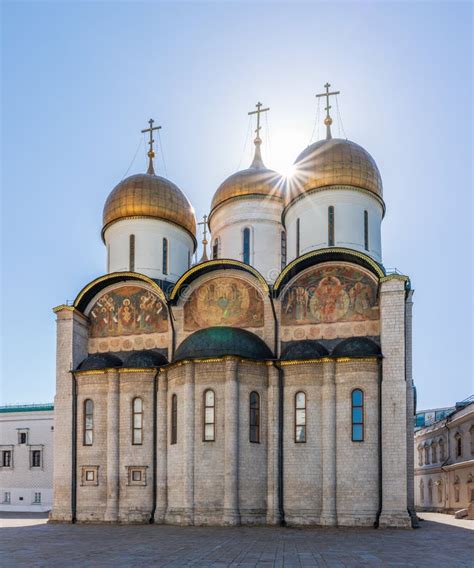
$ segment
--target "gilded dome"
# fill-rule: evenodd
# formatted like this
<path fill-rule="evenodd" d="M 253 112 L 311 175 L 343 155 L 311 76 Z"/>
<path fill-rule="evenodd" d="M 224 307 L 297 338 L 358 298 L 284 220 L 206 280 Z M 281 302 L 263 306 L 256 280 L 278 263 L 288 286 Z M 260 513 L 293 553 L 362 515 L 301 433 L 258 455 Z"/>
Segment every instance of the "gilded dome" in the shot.
<path fill-rule="evenodd" d="M 382 198 L 382 180 L 377 166 L 374 160 L 367 151 L 355 143 L 347 140 L 331 138 L 319 141 L 307 147 L 297 158 L 295 162 L 295 172 L 288 186 L 287 199 L 287 204 L 300 195 L 315 189 L 336 185 L 348 185 L 367 190 Z"/>
<path fill-rule="evenodd" d="M 182 227 L 195 239 L 196 231 L 196 222 L 193 208 L 184 194 L 177 186 L 167 179 L 153 174 L 148 173 L 129 176 L 118 184 L 109 195 L 105 204 L 103 214 L 103 224 L 102 235 L 110 224 L 121 219 L 133 217 L 144 217 L 160 219 L 173 223 Z"/>
<path fill-rule="evenodd" d="M 235 198 L 247 196 L 257 196 L 270 197 L 283 200 L 283 179 L 278 173 L 265 167 L 260 156 L 259 139 L 256 140 L 256 150 L 254 160 L 249 168 L 237 172 L 228 177 L 219 187 L 215 193 L 212 202 L 210 216 L 211 217 L 215 209 L 223 203 Z"/>

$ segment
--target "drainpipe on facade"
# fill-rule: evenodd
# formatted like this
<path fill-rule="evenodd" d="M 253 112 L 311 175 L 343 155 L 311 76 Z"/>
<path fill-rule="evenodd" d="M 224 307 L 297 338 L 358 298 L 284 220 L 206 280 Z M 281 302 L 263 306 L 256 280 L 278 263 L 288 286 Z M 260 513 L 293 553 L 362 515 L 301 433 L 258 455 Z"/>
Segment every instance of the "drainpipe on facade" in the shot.
<path fill-rule="evenodd" d="M 72 433 L 72 452 L 71 459 L 72 457 L 71 484 L 71 521 L 74 525 L 77 521 L 76 517 L 77 505 L 77 379 L 74 371 L 71 370 L 72 384 L 72 421 L 71 425 Z"/>
<path fill-rule="evenodd" d="M 174 318 L 173 314 L 171 310 L 171 306 L 168 303 L 167 306 L 172 333 L 172 350 L 171 355 L 169 358 L 169 362 L 173 362 L 172 361 L 174 357 L 176 340 L 176 336 L 174 324 Z"/>
<path fill-rule="evenodd" d="M 153 449 L 153 474 L 152 503 L 152 508 L 149 523 L 153 525 L 155 518 L 156 507 L 157 501 L 157 432 L 157 398 L 158 376 L 161 369 L 157 368 L 153 380 L 153 433 L 152 437 Z"/>
<path fill-rule="evenodd" d="M 379 528 L 379 520 L 381 515 L 383 502 L 383 497 L 382 486 L 383 482 L 382 469 L 382 450 L 383 452 L 382 445 L 382 381 L 383 377 L 382 368 L 382 359 L 378 359 L 378 364 L 378 502 L 379 500 L 378 509 L 376 515 L 376 519 L 374 523 L 374 528 Z"/>

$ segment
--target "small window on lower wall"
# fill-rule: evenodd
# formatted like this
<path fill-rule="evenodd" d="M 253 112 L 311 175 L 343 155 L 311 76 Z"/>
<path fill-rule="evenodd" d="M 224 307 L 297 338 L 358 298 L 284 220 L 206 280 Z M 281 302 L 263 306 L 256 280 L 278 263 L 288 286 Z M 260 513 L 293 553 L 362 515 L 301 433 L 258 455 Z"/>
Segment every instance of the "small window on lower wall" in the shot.
<path fill-rule="evenodd" d="M 352 409 L 351 413 L 352 425 L 352 441 L 356 442 L 360 442 L 364 441 L 364 396 L 363 391 L 359 389 L 356 389 L 352 391 L 351 399 L 352 397 Z"/>
<path fill-rule="evenodd" d="M 127 486 L 147 486 L 146 476 L 147 466 L 126 466 L 127 470 Z"/>
<path fill-rule="evenodd" d="M 98 478 L 98 474 L 99 466 L 82 466 L 81 481 L 81 486 L 97 486 L 99 482 Z"/>

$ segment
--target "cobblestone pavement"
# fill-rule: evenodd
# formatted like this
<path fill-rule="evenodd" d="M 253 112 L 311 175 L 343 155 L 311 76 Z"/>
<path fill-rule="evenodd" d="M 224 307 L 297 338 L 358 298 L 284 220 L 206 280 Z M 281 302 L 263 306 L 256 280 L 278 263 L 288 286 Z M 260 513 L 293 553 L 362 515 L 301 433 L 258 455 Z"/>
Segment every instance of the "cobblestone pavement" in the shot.
<path fill-rule="evenodd" d="M 5 515 L 0 520 L 1 568 L 20 567 L 146 567 L 246 567 L 320 567 L 331 568 L 392 566 L 403 567 L 457 568 L 474 566 L 474 533 L 468 528 L 446 524 L 447 515 L 439 515 L 436 521 L 424 520 L 418 530 L 330 529 L 326 528 L 298 529 L 260 527 L 250 528 L 201 528 L 197 527 L 93 525 L 46 525 L 46 519 Z"/>

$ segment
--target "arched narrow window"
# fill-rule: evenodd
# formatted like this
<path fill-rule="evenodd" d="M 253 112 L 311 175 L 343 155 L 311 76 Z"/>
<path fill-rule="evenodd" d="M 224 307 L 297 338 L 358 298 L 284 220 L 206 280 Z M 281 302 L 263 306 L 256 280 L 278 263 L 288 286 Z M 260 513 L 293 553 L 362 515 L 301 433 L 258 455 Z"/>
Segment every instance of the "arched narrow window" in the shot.
<path fill-rule="evenodd" d="M 364 212 L 364 247 L 366 251 L 369 251 L 369 223 L 368 212 L 366 209 Z"/>
<path fill-rule="evenodd" d="M 335 217 L 334 206 L 329 206 L 328 209 L 328 246 L 334 246 L 335 240 Z"/>
<path fill-rule="evenodd" d="M 439 454 L 440 461 L 444 461 L 445 459 L 444 441 L 445 440 L 441 439 L 439 441 Z"/>
<path fill-rule="evenodd" d="M 191 266 L 191 253 L 189 249 L 187 254 L 188 258 L 188 262 L 187 260 L 188 270 Z"/>
<path fill-rule="evenodd" d="M 455 444 L 456 458 L 462 457 L 462 438 L 459 432 L 455 434 Z"/>
<path fill-rule="evenodd" d="M 438 502 L 441 503 L 443 499 L 443 488 L 442 483 L 439 479 L 437 482 L 437 484 Z"/>
<path fill-rule="evenodd" d="M 296 257 L 299 257 L 300 255 L 300 221 L 299 217 L 296 221 Z"/>
<path fill-rule="evenodd" d="M 432 481 L 430 478 L 428 485 L 428 499 L 430 503 L 433 501 L 433 492 Z"/>
<path fill-rule="evenodd" d="M 437 447 L 435 442 L 432 442 L 431 448 L 432 454 L 432 464 L 437 463 Z"/>
<path fill-rule="evenodd" d="M 287 242 L 286 233 L 285 231 L 281 231 L 281 269 L 282 269 L 286 266 L 287 260 Z"/>
<path fill-rule="evenodd" d="M 352 391 L 351 399 L 352 397 L 352 409 L 351 413 L 352 423 L 352 441 L 360 442 L 364 440 L 364 403 L 363 398 L 364 396 L 362 390 L 358 389 Z"/>
<path fill-rule="evenodd" d="M 219 256 L 219 239 L 217 238 L 215 238 L 213 242 L 212 253 L 212 257 L 213 259 L 217 259 Z"/>
<path fill-rule="evenodd" d="M 250 393 L 250 401 L 249 408 L 250 406 L 249 427 L 249 438 L 250 442 L 256 443 L 260 443 L 260 397 L 258 393 L 254 391 Z"/>
<path fill-rule="evenodd" d="M 162 248 L 162 273 L 165 275 L 169 274 L 168 273 L 168 253 L 169 255 L 168 248 L 168 239 L 164 238 L 163 237 Z"/>
<path fill-rule="evenodd" d="M 107 244 L 107 272 L 110 272 L 110 244 L 111 243 Z"/>
<path fill-rule="evenodd" d="M 302 443 L 306 442 L 306 394 L 303 392 L 297 392 L 295 396 L 295 443 Z"/>
<path fill-rule="evenodd" d="M 173 393 L 171 400 L 171 444 L 177 444 L 177 395 Z"/>
<path fill-rule="evenodd" d="M 136 235 L 132 234 L 129 237 L 129 269 L 131 272 L 135 271 L 135 236 Z"/>
<path fill-rule="evenodd" d="M 209 389 L 204 392 L 204 424 L 203 441 L 215 441 L 215 395 L 214 391 Z"/>
<path fill-rule="evenodd" d="M 459 502 L 460 498 L 460 486 L 459 488 L 460 481 L 458 476 L 455 477 L 454 486 L 454 494 L 455 502 Z"/>
<path fill-rule="evenodd" d="M 243 262 L 246 264 L 250 264 L 250 229 L 248 228 L 244 228 L 243 233 Z"/>
<path fill-rule="evenodd" d="M 418 449 L 418 465 L 421 466 L 423 465 L 423 450 L 421 446 L 419 446 Z"/>
<path fill-rule="evenodd" d="M 420 481 L 420 501 L 423 502 L 424 502 L 424 482 L 422 478 Z"/>
<path fill-rule="evenodd" d="M 132 445 L 141 445 L 143 442 L 143 403 L 141 398 L 134 398 L 132 402 Z"/>
<path fill-rule="evenodd" d="M 94 412 L 94 405 L 92 399 L 88 399 L 84 401 L 84 434 L 83 445 L 93 445 L 93 438 L 94 418 L 93 414 Z"/>
<path fill-rule="evenodd" d="M 430 463 L 429 447 L 427 444 L 424 449 L 425 457 L 425 465 L 431 464 Z"/>

